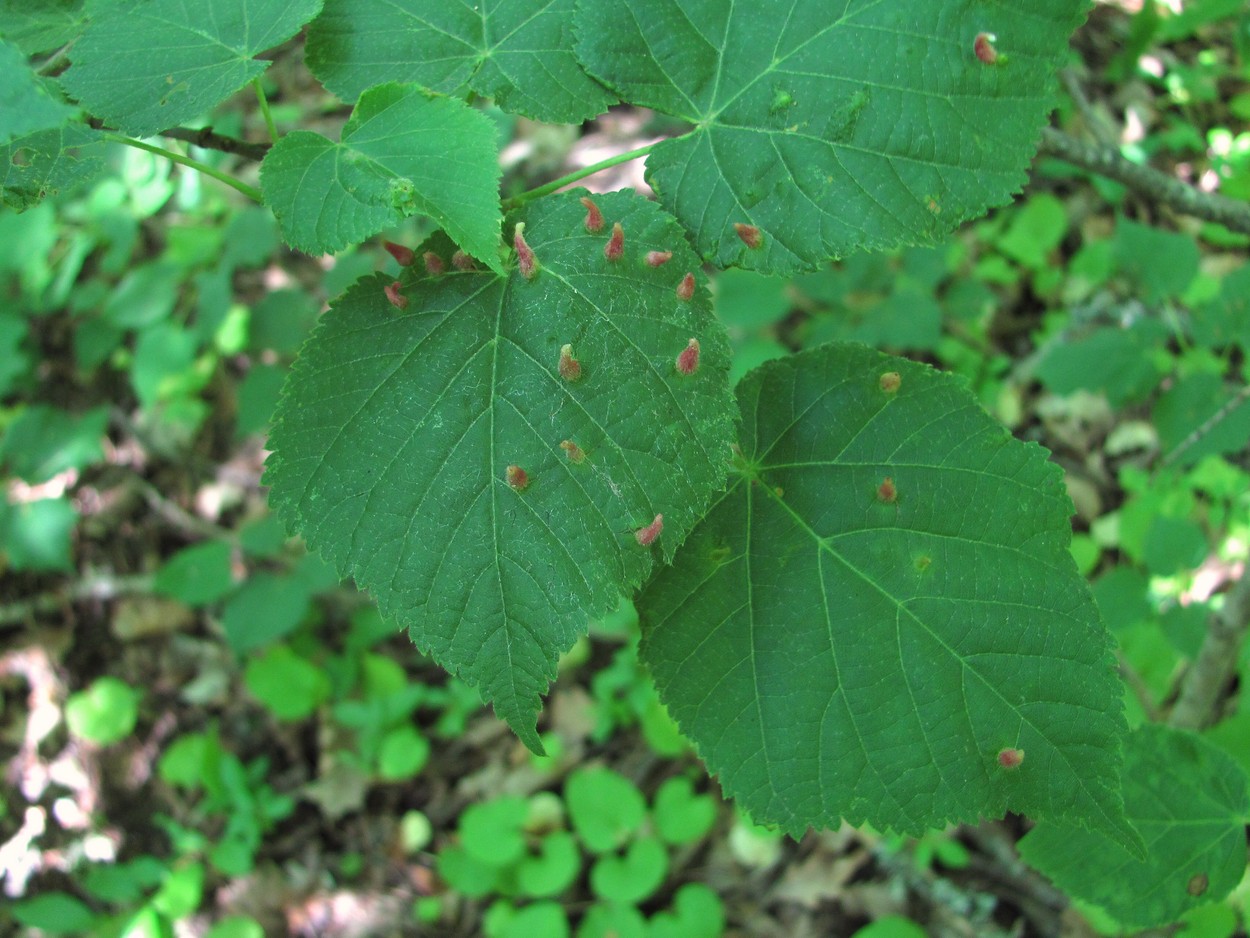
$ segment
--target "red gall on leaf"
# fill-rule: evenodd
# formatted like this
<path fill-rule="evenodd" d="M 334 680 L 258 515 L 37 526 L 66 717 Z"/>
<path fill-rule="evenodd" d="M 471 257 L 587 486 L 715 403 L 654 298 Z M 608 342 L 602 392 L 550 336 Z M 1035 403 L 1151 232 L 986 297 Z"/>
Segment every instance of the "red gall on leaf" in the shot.
<path fill-rule="evenodd" d="M 995 45 L 997 38 L 995 34 L 987 32 L 982 32 L 977 34 L 974 41 L 974 52 L 978 60 L 985 64 L 992 65 L 998 63 L 999 55 Z"/>
<path fill-rule="evenodd" d="M 681 351 L 676 360 L 676 370 L 683 375 L 693 375 L 697 370 L 699 365 L 700 351 L 700 344 L 696 338 L 690 338 L 686 348 Z"/>
<path fill-rule="evenodd" d="M 565 440 L 560 443 L 560 447 L 564 450 L 570 462 L 576 464 L 580 464 L 584 462 L 586 457 L 584 451 L 575 443 L 569 440 Z"/>
<path fill-rule="evenodd" d="M 458 250 L 453 254 L 452 260 L 452 264 L 455 269 L 459 271 L 466 272 L 476 270 L 476 263 L 472 257 L 462 251 Z"/>
<path fill-rule="evenodd" d="M 402 310 L 407 307 L 409 300 L 400 292 L 402 285 L 400 281 L 396 281 L 389 284 L 384 287 L 384 292 L 388 301 L 395 307 Z"/>
<path fill-rule="evenodd" d="M 892 394 L 897 392 L 901 385 L 901 375 L 897 372 L 887 372 L 880 375 L 879 382 L 879 386 L 882 391 L 888 394 Z"/>
<path fill-rule="evenodd" d="M 693 273 L 688 272 L 678 285 L 675 292 L 678 299 L 684 302 L 690 301 L 694 295 L 696 283 Z"/>
<path fill-rule="evenodd" d="M 672 252 L 666 251 L 651 251 L 647 253 L 645 260 L 647 264 L 652 267 L 657 268 L 668 262 L 672 256 Z"/>
<path fill-rule="evenodd" d="M 506 480 L 509 486 L 518 492 L 526 489 L 529 484 L 529 480 L 528 475 L 525 470 L 518 466 L 514 465 L 509 465 L 506 469 Z"/>
<path fill-rule="evenodd" d="M 613 224 L 612 234 L 604 250 L 604 256 L 610 261 L 617 261 L 623 256 L 624 240 L 623 228 L 619 222 Z"/>
<path fill-rule="evenodd" d="M 742 223 L 734 223 L 734 228 L 738 236 L 748 248 L 755 250 L 761 248 L 763 241 L 763 236 L 761 231 L 758 227 Z"/>
<path fill-rule="evenodd" d="M 639 545 L 644 547 L 649 546 L 659 537 L 663 529 L 663 514 L 657 514 L 652 523 L 635 531 L 635 537 Z"/>
<path fill-rule="evenodd" d="M 896 487 L 891 477 L 885 477 L 878 487 L 877 492 L 877 496 L 879 500 L 888 504 L 896 502 L 897 498 L 897 492 Z"/>
<path fill-rule="evenodd" d="M 438 276 L 445 272 L 446 265 L 443 259 L 431 250 L 423 253 L 423 260 L 427 273 L 432 276 Z"/>
<path fill-rule="evenodd" d="M 384 241 L 384 247 L 394 258 L 400 266 L 409 266 L 413 263 L 414 257 L 414 252 L 409 248 L 393 242 L 388 241 Z"/>
<path fill-rule="evenodd" d="M 575 382 L 580 379 L 582 370 L 580 362 L 573 357 L 572 347 L 569 343 L 561 346 L 558 369 L 560 375 L 565 381 Z"/>
<path fill-rule="evenodd" d="M 587 209 L 587 215 L 584 224 L 587 231 L 591 233 L 596 233 L 602 230 L 604 226 L 604 218 L 598 206 L 588 197 L 582 197 L 580 200 L 581 204 Z"/>
<path fill-rule="evenodd" d="M 523 277 L 527 280 L 532 280 L 538 273 L 539 265 L 533 251 L 526 242 L 523 234 L 525 223 L 517 223 L 514 232 L 514 245 L 517 255 L 519 269 Z"/>
<path fill-rule="evenodd" d="M 1010 771 L 1018 768 L 1024 762 L 1025 754 L 1023 750 L 1014 748 L 1003 748 L 997 755 L 997 762 L 1002 769 Z"/>

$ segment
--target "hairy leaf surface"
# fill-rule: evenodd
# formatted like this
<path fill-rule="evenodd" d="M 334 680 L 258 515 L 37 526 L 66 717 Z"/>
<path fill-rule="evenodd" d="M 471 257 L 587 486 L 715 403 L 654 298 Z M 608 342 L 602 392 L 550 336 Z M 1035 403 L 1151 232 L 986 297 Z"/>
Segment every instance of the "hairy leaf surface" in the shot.
<path fill-rule="evenodd" d="M 382 611 L 407 626 L 417 646 L 473 684 L 531 748 L 540 749 L 534 719 L 559 657 L 585 629 L 589 617 L 604 615 L 651 571 L 654 551 L 668 559 L 698 518 L 726 473 L 732 430 L 728 348 L 701 287 L 690 302 L 678 299 L 674 288 L 697 262 L 678 225 L 657 206 L 627 192 L 597 197 L 609 224 L 623 224 L 625 255 L 615 262 L 604 257 L 609 232 L 588 233 L 576 193 L 548 197 L 517 216 L 541 268 L 529 281 L 514 267 L 505 274 L 454 271 L 445 237 L 424 246 L 401 280 L 406 310 L 396 310 L 384 295 L 387 278 L 367 277 L 331 307 L 297 361 L 277 413 L 267 478 L 278 511 L 339 569 L 375 595 Z M 694 375 L 679 374 L 674 363 L 692 336 L 701 340 L 701 363 Z M 575 382 L 560 375 L 561 349 L 567 343 L 582 372 Z M 663 513 L 663 530 L 650 548 L 642 546 L 634 535 Z M 424 251 L 435 251 L 448 272 L 435 276 L 418 271 Z M 647 251 L 673 251 L 672 261 L 656 269 L 644 262 Z M 509 484 L 509 465 L 524 470 L 528 483 L 522 490 Z M 583 459 L 576 461 L 563 442 L 575 444 Z"/>
<path fill-rule="evenodd" d="M 740 474 L 682 547 L 673 566 L 660 572 L 637 601 L 644 631 L 642 654 L 670 711 L 725 788 L 759 821 L 774 823 L 792 833 L 847 821 L 910 833 L 1016 809 L 1035 817 L 1075 818 L 1133 841 L 1123 821 L 1118 790 L 1119 745 L 1125 730 L 1111 644 L 1068 551 L 1070 505 L 1059 470 L 1039 447 L 1016 442 L 950 375 L 853 345 L 833 345 L 766 364 L 743 380 L 737 391 L 742 420 Z M 1002 749 L 1023 750 L 1023 764 L 1007 770 L 997 762 Z"/>
<path fill-rule="evenodd" d="M 1063 822 L 1041 821 L 1019 844 L 1021 855 L 1071 896 L 1099 905 L 1124 925 L 1146 928 L 1172 923 L 1190 909 L 1223 899 L 1240 882 L 1246 868 L 1246 825 L 1250 818 L 1250 800 L 1245 773 L 1228 755 L 1191 733 L 1159 725 L 1144 725 L 1130 735 L 1125 753 L 1124 794 L 1126 813 L 1147 844 L 1147 857 L 1137 858 L 1106 836 Z"/>
<path fill-rule="evenodd" d="M 322 0 L 133 0 L 98 5 L 88 27 L 71 51 L 72 66 L 62 78 L 65 86 L 88 110 L 111 125 L 138 136 L 149 135 L 200 116 L 260 74 L 270 64 L 253 57 L 287 40 L 318 13 Z"/>
<path fill-rule="evenodd" d="M 992 205 L 1004 204 L 1021 185 L 1048 109 L 1053 72 L 1085 7 L 1083 0 L 839 0 L 761 0 L 747 5 L 710 0 L 580 0 L 577 19 L 578 53 L 589 70 L 625 98 L 693 123 L 692 132 L 657 146 L 648 158 L 648 178 L 670 210 L 693 232 L 697 250 L 719 267 L 735 265 L 776 272 L 806 268 L 852 251 L 931 241 Z M 998 62 L 983 63 L 973 49 L 979 33 L 996 34 Z M 753 251 L 735 234 L 734 223 L 754 225 L 763 231 L 763 243 Z"/>
<path fill-rule="evenodd" d="M 488 118 L 459 101 L 434 95 L 417 85 L 386 84 L 370 89 L 359 101 L 337 144 L 312 131 L 295 131 L 285 136 L 267 153 L 260 172 L 265 201 L 274 210 L 288 244 L 309 253 L 331 252 L 362 240 L 414 213 L 433 217 L 464 250 L 501 272 L 498 250 L 500 236 L 499 177 L 495 129 Z"/>
<path fill-rule="evenodd" d="M 308 66 L 327 87 L 346 100 L 353 100 L 371 85 L 391 81 L 414 81 L 440 92 L 454 94 L 469 90 L 494 99 L 502 109 L 547 122 L 578 122 L 605 111 L 616 97 L 584 71 L 573 52 L 572 24 L 575 0 L 446 0 L 329 0 L 309 31 L 307 50 Z"/>

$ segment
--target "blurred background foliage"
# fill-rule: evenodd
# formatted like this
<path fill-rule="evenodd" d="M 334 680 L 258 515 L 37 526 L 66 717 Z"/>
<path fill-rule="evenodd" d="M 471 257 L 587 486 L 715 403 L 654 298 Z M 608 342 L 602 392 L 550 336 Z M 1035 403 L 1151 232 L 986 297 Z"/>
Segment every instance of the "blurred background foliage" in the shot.
<path fill-rule="evenodd" d="M 259 482 L 267 423 L 292 358 L 324 306 L 361 274 L 396 267 L 379 240 L 332 257 L 308 258 L 282 248 L 272 215 L 214 182 L 142 151 L 107 145 L 103 173 L 25 211 L 0 210 L 0 545 L 0 881 L 0 931 L 52 935 L 443 935 L 710 938 L 720 935 L 993 935 L 1122 932 L 1105 912 L 1069 903 L 1009 856 L 1021 820 L 905 839 L 846 828 L 790 842 L 753 825 L 722 801 L 665 713 L 636 657 L 637 619 L 627 601 L 566 656 L 542 725 L 548 757 L 534 758 L 480 704 L 474 691 L 425 661 L 367 602 L 270 518 Z M 1120 186 L 1043 156 L 1024 197 L 932 247 L 858 256 L 788 281 L 730 269 L 713 281 L 716 310 L 733 337 L 735 380 L 765 360 L 832 339 L 852 339 L 953 370 L 1019 437 L 1044 443 L 1066 471 L 1076 511 L 1073 551 L 1119 644 L 1130 718 L 1137 724 L 1163 714 L 1250 551 L 1250 267 L 1246 236 L 1170 213 Z M 1250 13 L 1243 0 L 1100 3 L 1074 42 L 1056 124 L 1211 191 L 1250 199 Z M 520 121 L 481 105 L 499 126 L 507 195 L 665 134 L 649 112 L 622 108 L 576 129 Z M 298 40 L 273 51 L 267 89 L 279 129 L 336 127 L 345 111 L 309 78 Z M 1235 692 L 1206 736 L 1250 770 L 1250 706 Z M 1246 930 L 1245 883 L 1226 901 L 1191 914 L 1185 934 L 1222 938 Z M 203 120 L 228 136 L 264 138 L 254 100 L 243 93 Z M 192 146 L 195 158 L 254 182 L 256 164 Z M 637 164 L 589 179 L 597 188 L 646 187 Z M 417 220 L 384 236 L 414 246 L 427 232 Z M 1244 651 L 1238 688 L 1250 680 Z"/>

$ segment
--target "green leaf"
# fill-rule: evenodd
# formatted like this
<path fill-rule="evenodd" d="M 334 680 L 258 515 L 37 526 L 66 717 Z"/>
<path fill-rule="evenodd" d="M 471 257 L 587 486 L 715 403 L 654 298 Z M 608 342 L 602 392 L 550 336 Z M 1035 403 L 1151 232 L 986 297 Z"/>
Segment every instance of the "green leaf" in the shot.
<path fill-rule="evenodd" d="M 1040 822 L 1019 844 L 1021 856 L 1072 896 L 1098 905 L 1126 926 L 1153 927 L 1172 922 L 1194 907 L 1220 901 L 1240 882 L 1246 866 L 1245 824 L 1250 817 L 1246 775 L 1229 756 L 1191 733 L 1149 723 L 1131 733 L 1125 754 L 1124 793 L 1126 813 L 1147 844 L 1149 856 L 1137 859 L 1112 839 L 1065 822 Z"/>
<path fill-rule="evenodd" d="M 0 33 L 6 41 L 15 45 L 27 56 L 55 49 L 76 37 L 82 28 L 83 18 L 83 0 L 0 0 Z"/>
<path fill-rule="evenodd" d="M 77 416 L 48 405 L 32 404 L 11 423 L 0 439 L 0 460 L 15 475 L 30 483 L 42 483 L 67 470 L 78 470 L 103 460 L 104 456 L 101 441 L 105 434 L 108 421 L 108 408 L 98 407 Z"/>
<path fill-rule="evenodd" d="M 653 814 L 654 823 L 660 838 L 671 844 L 684 844 L 697 841 L 707 834 L 716 819 L 716 804 L 710 796 L 694 794 L 692 782 L 686 777 L 675 777 L 667 780 L 656 793 Z"/>
<path fill-rule="evenodd" d="M 558 656 L 651 571 L 654 551 L 640 545 L 634 533 L 663 513 L 658 555 L 668 559 L 723 481 L 732 428 L 727 343 L 708 310 L 706 290 L 682 303 L 674 288 L 698 264 L 673 219 L 629 192 L 598 197 L 603 213 L 625 230 L 625 257 L 615 262 L 605 259 L 606 233 L 587 233 L 578 191 L 543 199 L 518 215 L 540 267 L 535 277 L 452 270 L 446 238 L 432 241 L 449 273 L 430 277 L 416 264 L 401 274 L 407 310 L 397 311 L 383 293 L 389 277 L 366 277 L 325 314 L 294 368 L 274 422 L 267 479 L 275 509 L 336 567 L 376 595 L 382 614 L 405 625 L 419 648 L 475 686 L 532 749 L 540 749 L 534 727 L 541 694 L 555 674 Z M 702 342 L 701 363 L 693 375 L 680 375 L 674 364 L 692 335 Z M 557 367 L 564 344 L 570 344 L 583 372 L 577 382 L 562 380 Z M 672 250 L 671 263 L 652 269 L 643 259 L 650 250 Z M 521 491 L 508 484 L 507 466 L 524 468 L 529 484 Z M 572 461 L 564 441 L 580 449 L 581 462 Z"/>
<path fill-rule="evenodd" d="M 668 857 L 664 846 L 657 838 L 645 837 L 631 842 L 622 855 L 607 854 L 597 859 L 590 873 L 590 886 L 595 895 L 608 901 L 624 904 L 636 904 L 646 899 L 663 883 L 668 871 Z"/>
<path fill-rule="evenodd" d="M 90 907 L 72 895 L 62 892 L 47 892 L 13 904 L 10 909 L 14 918 L 24 926 L 38 929 L 50 935 L 64 935 L 88 931 L 96 922 L 96 918 Z"/>
<path fill-rule="evenodd" d="M 172 597 L 191 606 L 203 605 L 221 599 L 233 589 L 235 584 L 232 567 L 232 548 L 228 542 L 213 540 L 187 547 L 174 554 L 158 571 L 153 582 L 153 592 Z"/>
<path fill-rule="evenodd" d="M 0 552 L 13 570 L 55 570 L 68 571 L 73 568 L 71 557 L 71 538 L 78 519 L 77 513 L 69 498 L 59 497 L 9 504 L 0 498 Z"/>
<path fill-rule="evenodd" d="M 319 12 L 322 0 L 129 0 L 110 4 L 98 4 L 89 26 L 73 47 L 71 68 L 61 77 L 64 85 L 94 116 L 130 134 L 144 137 L 199 117 L 263 72 L 269 63 L 254 56 L 286 41 Z"/>
<path fill-rule="evenodd" d="M 53 97 L 26 63 L 25 57 L 14 45 L 0 39 L 0 144 L 8 144 L 12 139 L 59 127 L 67 122 L 74 114 L 74 109 Z"/>
<path fill-rule="evenodd" d="M 104 166 L 104 149 L 99 132 L 78 124 L 70 124 L 57 129 L 43 131 L 13 140 L 6 146 L 0 146 L 0 197 L 4 205 L 16 211 L 23 211 L 36 205 L 49 195 L 53 195 L 93 178 Z"/>
<path fill-rule="evenodd" d="M 648 158 L 647 177 L 664 203 L 693 232 L 697 249 L 716 266 L 740 266 L 775 272 L 804 269 L 856 250 L 938 240 L 950 228 L 1008 200 L 1021 186 L 1050 103 L 1054 69 L 1067 55 L 1069 37 L 1086 8 L 1082 0 L 1025 0 L 990 5 L 939 0 L 857 0 L 835 5 L 823 0 L 775 0 L 737 5 L 716 0 L 582 0 L 577 13 L 578 55 L 589 70 L 625 99 L 693 123 L 690 134 L 659 143 Z M 973 44 L 981 32 L 996 33 L 999 61 L 992 65 L 978 61 Z M 753 251 L 735 234 L 735 222 L 759 227 L 763 245 Z"/>
<path fill-rule="evenodd" d="M 606 111 L 616 98 L 583 70 L 573 53 L 572 23 L 575 0 L 483 0 L 472 5 L 431 0 L 329 0 L 309 31 L 305 57 L 312 72 L 331 90 L 345 100 L 354 100 L 369 86 L 390 81 L 414 81 L 441 93 L 462 94 L 468 89 L 495 100 L 500 108 L 545 122 L 576 123 Z"/>
<path fill-rule="evenodd" d="M 1110 638 L 1068 551 L 1070 505 L 1060 471 L 1039 447 L 1013 440 L 952 376 L 855 345 L 832 345 L 766 364 L 737 386 L 742 425 L 740 473 L 668 567 L 637 599 L 644 632 L 641 652 L 671 713 L 723 786 L 758 821 L 795 833 L 848 821 L 906 834 L 1015 811 L 1080 821 L 1134 842 L 1121 814 L 1118 747 L 1125 730 Z M 997 756 L 1005 748 L 1024 750 L 1025 762 L 1013 770 L 1001 769 Z"/>
<path fill-rule="evenodd" d="M 71 734 L 104 746 L 119 742 L 133 731 L 137 718 L 138 692 L 122 680 L 107 675 L 96 680 L 86 689 L 70 695 L 65 704 L 65 719 Z"/>
<path fill-rule="evenodd" d="M 333 252 L 399 223 L 403 218 L 419 213 L 432 217 L 464 250 L 499 272 L 499 175 L 495 131 L 488 118 L 459 101 L 430 94 L 416 85 L 387 84 L 372 88 L 360 98 L 337 144 L 311 131 L 295 131 L 282 138 L 267 154 L 260 172 L 265 201 L 274 210 L 288 244 L 307 253 Z"/>
<path fill-rule="evenodd" d="M 605 768 L 593 768 L 571 772 L 565 786 L 565 798 L 573 827 L 589 851 L 599 853 L 610 851 L 624 844 L 642 824 L 646 813 L 645 800 L 634 783 L 617 773 Z"/>
<path fill-rule="evenodd" d="M 279 720 L 293 721 L 306 719 L 328 698 L 331 689 L 329 680 L 321 669 L 311 662 L 296 654 L 288 646 L 280 645 L 268 650 L 263 656 L 252 658 L 246 666 L 244 678 L 248 690 Z"/>

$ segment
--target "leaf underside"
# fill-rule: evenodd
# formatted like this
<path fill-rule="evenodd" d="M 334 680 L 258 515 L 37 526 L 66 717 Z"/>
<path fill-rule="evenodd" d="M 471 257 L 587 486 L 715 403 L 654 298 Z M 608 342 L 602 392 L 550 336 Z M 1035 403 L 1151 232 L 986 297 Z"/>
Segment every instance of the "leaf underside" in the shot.
<path fill-rule="evenodd" d="M 322 0 L 133 0 L 101 5 L 71 51 L 72 66 L 61 78 L 67 90 L 98 118 L 132 135 L 147 136 L 199 117 L 264 71 L 269 64 L 254 57 L 291 37 L 320 10 Z"/>
<path fill-rule="evenodd" d="M 368 86 L 391 81 L 414 81 L 440 93 L 461 94 L 468 89 L 495 100 L 504 110 L 547 122 L 579 122 L 603 112 L 617 99 L 584 71 L 573 53 L 572 23 L 575 0 L 482 0 L 471 5 L 463 0 L 329 0 L 309 30 L 306 61 L 316 77 L 344 100 L 355 100 Z"/>
<path fill-rule="evenodd" d="M 267 154 L 260 173 L 265 200 L 277 217 L 287 243 L 308 253 L 332 252 L 362 240 L 414 213 L 432 217 L 468 253 L 501 271 L 498 255 L 500 216 L 498 187 L 499 175 L 495 128 L 488 118 L 458 100 L 434 95 L 417 85 L 386 84 L 368 90 L 358 102 L 337 143 L 311 131 L 294 131 L 284 136 Z"/>
<path fill-rule="evenodd" d="M 738 5 L 717 0 L 580 0 L 577 17 L 578 54 L 589 71 L 627 100 L 691 122 L 692 132 L 657 145 L 647 160 L 647 177 L 663 203 L 692 232 L 698 252 L 720 268 L 735 265 L 776 273 L 808 268 L 853 251 L 932 241 L 993 205 L 1004 204 L 1021 186 L 1051 99 L 1052 77 L 1086 5 L 1083 0 L 766 0 Z M 995 33 L 1000 60 L 986 65 L 973 52 L 977 35 Z M 758 226 L 765 237 L 753 251 L 735 234 L 734 222 Z"/>
<path fill-rule="evenodd" d="M 474 685 L 533 750 L 541 749 L 534 727 L 540 697 L 555 674 L 556 659 L 585 629 L 589 617 L 604 615 L 651 572 L 653 551 L 668 559 L 725 478 L 734 411 L 727 384 L 729 346 L 712 318 L 705 288 L 683 303 L 674 288 L 698 264 L 678 225 L 657 206 L 628 192 L 596 197 L 609 224 L 623 223 L 626 255 L 616 262 L 604 257 L 609 232 L 588 233 L 576 192 L 547 198 L 516 215 L 541 266 L 536 278 L 451 270 L 451 245 L 439 235 L 420 250 L 436 252 L 449 272 L 434 277 L 409 267 L 400 280 L 408 308 L 396 311 L 383 295 L 387 278 L 367 277 L 333 305 L 296 362 L 277 413 L 266 477 L 274 506 L 309 543 L 376 597 L 381 611 L 405 624 L 418 647 Z M 674 362 L 691 337 L 699 338 L 703 356 L 695 374 L 679 375 Z M 663 513 L 663 531 L 652 547 L 640 546 L 633 533 Z M 557 370 L 566 343 L 583 369 L 579 381 L 566 381 Z M 671 263 L 654 269 L 643 260 L 649 250 L 673 251 Z M 522 467 L 529 485 L 519 492 L 508 483 L 508 466 Z M 561 443 L 568 440 L 585 458 L 575 463 Z"/>
<path fill-rule="evenodd" d="M 682 547 L 673 566 L 660 572 L 637 601 L 644 629 L 642 652 L 667 707 L 723 785 L 755 818 L 794 833 L 847 821 L 910 833 L 1016 809 L 1035 817 L 1076 817 L 1134 843 L 1123 822 L 1118 791 L 1119 745 L 1125 730 L 1110 640 L 1068 552 L 1070 506 L 1060 473 L 1041 448 L 1013 440 L 950 375 L 853 345 L 834 345 L 766 364 L 738 384 L 743 471 Z M 1004 747 L 1024 750 L 1023 765 L 1004 771 L 996 759 Z M 896 391 L 883 390 L 881 375 L 895 372 L 902 378 Z"/>
<path fill-rule="evenodd" d="M 1250 817 L 1246 775 L 1230 757 L 1202 739 L 1183 731 L 1149 723 L 1131 733 L 1125 753 L 1124 796 L 1126 813 L 1147 845 L 1147 857 L 1138 859 L 1107 837 L 1064 822 L 1039 822 L 1019 844 L 1021 855 L 1070 895 L 1101 906 L 1122 924 L 1143 928 L 1161 926 L 1176 920 L 1192 908 L 1222 899 L 1240 883 L 1246 867 L 1246 824 Z"/>

